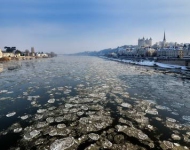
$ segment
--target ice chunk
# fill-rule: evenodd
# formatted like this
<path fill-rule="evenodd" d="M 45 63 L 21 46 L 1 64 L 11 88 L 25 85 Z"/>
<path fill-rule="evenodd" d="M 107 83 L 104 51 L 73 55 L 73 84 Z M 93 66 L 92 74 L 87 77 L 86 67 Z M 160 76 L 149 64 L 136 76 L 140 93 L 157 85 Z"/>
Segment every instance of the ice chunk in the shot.
<path fill-rule="evenodd" d="M 162 110 L 167 110 L 171 111 L 171 109 L 170 108 L 165 106 L 157 105 L 156 108 Z"/>
<path fill-rule="evenodd" d="M 102 123 L 98 123 L 98 122 L 93 125 L 98 129 L 102 129 L 104 126 L 104 124 Z"/>
<path fill-rule="evenodd" d="M 121 105 L 122 107 L 131 108 L 133 106 L 131 104 L 127 103 L 122 103 Z"/>
<path fill-rule="evenodd" d="M 147 109 L 145 112 L 148 114 L 154 115 L 158 115 L 158 111 L 155 109 Z"/>
<path fill-rule="evenodd" d="M 87 117 L 83 117 L 81 118 L 80 118 L 79 122 L 82 124 L 87 124 L 89 120 Z"/>
<path fill-rule="evenodd" d="M 172 149 L 173 147 L 173 143 L 172 143 L 169 141 L 163 141 L 164 144 L 167 148 Z"/>
<path fill-rule="evenodd" d="M 71 111 L 70 112 L 74 113 L 78 111 L 78 109 L 74 108 L 69 110 Z"/>
<path fill-rule="evenodd" d="M 171 114 L 176 115 L 176 116 L 179 115 L 177 112 L 171 112 Z"/>
<path fill-rule="evenodd" d="M 29 94 L 27 92 L 23 92 L 23 95 L 26 96 Z"/>
<path fill-rule="evenodd" d="M 77 112 L 78 117 L 79 116 L 81 116 L 85 113 L 82 111 L 81 111 Z"/>
<path fill-rule="evenodd" d="M 18 133 L 22 131 L 22 128 L 17 128 L 13 130 L 14 133 Z"/>
<path fill-rule="evenodd" d="M 95 141 L 99 139 L 99 135 L 94 133 L 91 133 L 88 135 L 90 139 L 95 140 Z"/>
<path fill-rule="evenodd" d="M 40 134 L 40 131 L 36 130 L 31 131 L 29 134 L 25 134 L 24 136 L 24 139 L 29 140 L 35 137 Z"/>
<path fill-rule="evenodd" d="M 64 124 L 59 124 L 58 123 L 57 128 L 61 129 L 66 127 L 66 125 Z"/>
<path fill-rule="evenodd" d="M 187 121 L 190 121 L 190 116 L 182 116 L 183 119 Z"/>
<path fill-rule="evenodd" d="M 83 110 L 88 110 L 88 107 L 84 105 L 82 105 L 81 108 Z"/>
<path fill-rule="evenodd" d="M 186 132 L 186 134 L 190 136 L 190 132 Z"/>
<path fill-rule="evenodd" d="M 148 136 L 145 134 L 141 132 L 139 132 L 138 135 L 139 139 L 144 140 L 148 139 Z"/>
<path fill-rule="evenodd" d="M 7 93 L 9 91 L 7 90 L 1 90 L 0 93 Z"/>
<path fill-rule="evenodd" d="M 45 120 L 49 123 L 53 123 L 54 122 L 54 118 L 53 117 L 49 117 Z"/>
<path fill-rule="evenodd" d="M 47 109 L 51 111 L 57 108 L 54 106 L 50 107 Z"/>
<path fill-rule="evenodd" d="M 103 144 L 104 149 L 105 148 L 109 148 L 112 147 L 112 143 L 108 140 L 106 139 Z"/>
<path fill-rule="evenodd" d="M 28 115 L 23 115 L 25 116 L 21 116 L 22 121 L 23 120 L 26 120 L 28 117 Z"/>
<path fill-rule="evenodd" d="M 74 106 L 71 104 L 65 104 L 66 109 L 67 108 L 70 108 Z"/>
<path fill-rule="evenodd" d="M 36 105 L 36 101 L 32 101 L 31 104 L 31 105 L 35 106 Z"/>
<path fill-rule="evenodd" d="M 54 97 L 53 99 L 49 99 L 48 102 L 49 103 L 54 103 L 55 101 Z"/>
<path fill-rule="evenodd" d="M 43 118 L 43 115 L 36 114 L 35 117 L 36 120 L 39 120 Z"/>
<path fill-rule="evenodd" d="M 17 112 L 13 112 L 9 113 L 5 116 L 7 117 L 11 117 L 15 115 L 16 113 Z"/>
<path fill-rule="evenodd" d="M 120 125 L 115 126 L 118 128 L 118 132 L 124 131 L 124 130 L 128 128 L 126 125 L 122 126 Z"/>
<path fill-rule="evenodd" d="M 172 139 L 177 140 L 181 140 L 181 137 L 179 135 L 173 134 L 171 135 Z"/>
<path fill-rule="evenodd" d="M 36 126 L 37 128 L 41 128 L 47 126 L 47 123 L 45 122 L 39 122 Z"/>
<path fill-rule="evenodd" d="M 64 90 L 64 87 L 58 87 L 59 92 L 60 91 Z"/>
<path fill-rule="evenodd" d="M 64 150 L 70 148 L 74 143 L 74 138 L 72 137 L 66 137 L 68 138 L 58 139 L 60 140 L 55 140 L 50 146 L 50 150 Z"/>
<path fill-rule="evenodd" d="M 57 117 L 55 118 L 55 122 L 62 122 L 64 118 L 60 116 L 61 117 Z"/>
<path fill-rule="evenodd" d="M 27 100 L 31 101 L 33 97 L 32 96 L 28 96 L 27 99 Z"/>
<path fill-rule="evenodd" d="M 45 109 L 39 109 L 38 108 L 37 113 L 43 113 L 47 110 Z"/>
<path fill-rule="evenodd" d="M 151 130 L 153 130 L 155 128 L 151 125 L 146 126 Z"/>
<path fill-rule="evenodd" d="M 172 118 L 168 118 L 167 116 L 167 121 L 174 123 L 176 122 L 176 120 Z"/>
<path fill-rule="evenodd" d="M 56 129 L 52 129 L 49 133 L 50 136 L 56 136 L 57 134 L 57 130 Z"/>

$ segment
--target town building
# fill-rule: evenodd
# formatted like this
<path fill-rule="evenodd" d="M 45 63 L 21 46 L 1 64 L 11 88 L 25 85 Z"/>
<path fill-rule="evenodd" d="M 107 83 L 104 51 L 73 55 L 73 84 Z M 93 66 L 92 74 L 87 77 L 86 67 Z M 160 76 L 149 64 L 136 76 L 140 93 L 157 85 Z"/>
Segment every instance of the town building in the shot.
<path fill-rule="evenodd" d="M 152 48 L 148 47 L 143 47 L 145 48 L 141 47 L 143 48 L 139 48 L 136 53 L 136 56 L 145 57 L 151 57 L 156 56 L 156 50 Z"/>
<path fill-rule="evenodd" d="M 3 53 L 2 57 L 15 57 L 14 53 L 10 52 L 1 52 Z"/>
<path fill-rule="evenodd" d="M 0 48 L 0 58 L 4 57 L 3 56 L 2 50 Z"/>
<path fill-rule="evenodd" d="M 167 43 L 166 40 L 166 36 L 164 31 L 164 37 L 162 43 L 161 41 L 161 46 L 158 46 L 157 49 L 157 56 L 160 57 L 175 58 L 179 58 L 190 57 L 190 45 L 188 43 L 184 44 L 183 43 L 179 44 L 175 42 L 173 42 Z"/>

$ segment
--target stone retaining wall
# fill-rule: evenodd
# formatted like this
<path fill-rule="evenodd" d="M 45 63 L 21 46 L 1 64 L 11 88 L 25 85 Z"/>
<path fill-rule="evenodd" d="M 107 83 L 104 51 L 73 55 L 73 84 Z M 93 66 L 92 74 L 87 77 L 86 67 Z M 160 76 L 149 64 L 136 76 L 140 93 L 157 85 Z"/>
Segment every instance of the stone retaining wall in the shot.
<path fill-rule="evenodd" d="M 190 66 L 190 62 L 186 63 L 186 61 L 184 60 L 157 60 L 157 62 L 168 64 L 178 65 L 183 66 Z"/>

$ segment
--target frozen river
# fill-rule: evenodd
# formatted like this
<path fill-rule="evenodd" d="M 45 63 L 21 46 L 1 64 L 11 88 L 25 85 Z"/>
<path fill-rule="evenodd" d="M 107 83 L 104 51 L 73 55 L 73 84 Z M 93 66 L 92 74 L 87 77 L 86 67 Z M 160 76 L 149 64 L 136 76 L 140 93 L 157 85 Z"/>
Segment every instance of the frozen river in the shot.
<path fill-rule="evenodd" d="M 9 149 L 14 150 L 76 150 L 97 150 L 101 149 L 120 150 L 167 149 L 186 150 L 190 149 L 190 77 L 188 72 L 179 73 L 151 67 L 146 67 L 121 63 L 100 58 L 94 57 L 70 56 L 60 56 L 55 58 L 47 59 L 28 60 L 16 62 L 17 69 L 13 70 L 7 70 L 13 63 L 0 64 L 0 150 L 5 150 Z"/>

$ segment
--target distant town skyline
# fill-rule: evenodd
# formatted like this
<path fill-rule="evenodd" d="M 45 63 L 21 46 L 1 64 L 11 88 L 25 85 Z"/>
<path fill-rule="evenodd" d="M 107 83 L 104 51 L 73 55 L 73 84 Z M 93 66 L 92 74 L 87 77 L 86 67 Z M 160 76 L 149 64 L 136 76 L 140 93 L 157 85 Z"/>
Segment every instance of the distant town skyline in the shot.
<path fill-rule="evenodd" d="M 177 0 L 163 0 L 157 1 L 147 0 L 143 1 L 137 0 L 136 1 L 130 0 L 119 0 L 115 1 L 105 0 L 100 1 L 94 0 L 55 0 L 57 1 L 49 0 L 6 0 L 8 1 L 0 0 L 0 16 L 1 20 L 0 27 L 0 49 L 2 49 L 6 46 L 16 46 L 18 49 L 23 50 L 33 47 L 38 51 L 48 52 L 53 51 L 58 54 L 75 53 L 85 51 L 96 51 L 108 48 L 112 48 L 123 45 L 138 45 L 138 39 L 143 37 L 152 38 L 152 44 L 163 40 L 163 35 L 165 30 L 167 42 L 190 43 L 190 0 L 185 0 L 181 1 Z"/>

